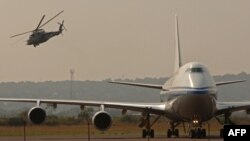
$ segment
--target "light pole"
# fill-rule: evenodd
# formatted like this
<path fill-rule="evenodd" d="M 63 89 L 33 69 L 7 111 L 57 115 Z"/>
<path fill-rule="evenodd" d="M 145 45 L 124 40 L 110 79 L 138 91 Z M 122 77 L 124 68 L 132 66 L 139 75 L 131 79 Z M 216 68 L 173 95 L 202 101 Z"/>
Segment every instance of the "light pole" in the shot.
<path fill-rule="evenodd" d="M 70 98 L 72 101 L 73 95 L 73 86 L 74 76 L 75 70 L 74 69 L 70 69 Z"/>

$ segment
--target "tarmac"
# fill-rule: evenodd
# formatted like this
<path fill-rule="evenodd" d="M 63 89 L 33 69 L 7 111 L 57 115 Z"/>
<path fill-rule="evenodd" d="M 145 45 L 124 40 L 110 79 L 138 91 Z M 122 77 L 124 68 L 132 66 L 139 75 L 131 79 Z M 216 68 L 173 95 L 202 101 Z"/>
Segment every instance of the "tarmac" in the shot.
<path fill-rule="evenodd" d="M 110 138 L 89 138 L 91 139 L 80 137 L 25 137 L 27 138 L 21 137 L 0 137 L 0 141 L 211 141 L 223 141 L 223 138 L 215 137 L 211 137 L 203 139 L 191 139 L 187 137 L 173 138 L 158 137 L 154 138 L 141 138 L 137 137 L 131 138 L 122 137 Z"/>

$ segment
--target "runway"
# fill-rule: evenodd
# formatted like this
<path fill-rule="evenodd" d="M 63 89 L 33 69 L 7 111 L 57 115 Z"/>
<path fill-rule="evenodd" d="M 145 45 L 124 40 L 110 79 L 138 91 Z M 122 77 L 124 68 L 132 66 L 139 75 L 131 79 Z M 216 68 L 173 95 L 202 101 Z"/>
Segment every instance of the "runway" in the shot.
<path fill-rule="evenodd" d="M 198 141 L 196 140 L 201 141 L 223 141 L 223 139 L 218 137 L 212 137 L 204 139 L 192 139 L 184 137 L 178 138 L 167 138 L 161 137 L 150 139 L 152 138 L 147 139 L 149 138 L 126 138 L 120 137 L 122 138 L 115 137 L 117 138 L 90 138 L 89 140 L 92 141 Z M 88 139 L 89 138 L 77 137 L 28 137 L 27 136 L 26 141 L 88 141 Z M 0 141 L 23 141 L 25 140 L 24 137 L 0 137 Z"/>

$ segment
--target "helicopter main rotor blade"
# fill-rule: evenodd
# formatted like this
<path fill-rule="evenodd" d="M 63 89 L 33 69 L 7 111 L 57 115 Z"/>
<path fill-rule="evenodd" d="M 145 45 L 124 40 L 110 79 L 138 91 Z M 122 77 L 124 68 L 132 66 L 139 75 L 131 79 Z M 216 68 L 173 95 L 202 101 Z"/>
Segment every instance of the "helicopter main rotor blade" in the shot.
<path fill-rule="evenodd" d="M 45 16 L 44 14 L 36 28 L 34 29 L 37 30 L 38 30 L 40 25 L 41 25 L 42 22 Z"/>
<path fill-rule="evenodd" d="M 65 11 L 63 10 L 56 15 L 50 19 L 40 26 L 37 28 L 40 28 L 44 26 L 52 20 L 58 16 Z"/>
<path fill-rule="evenodd" d="M 30 30 L 32 31 L 29 31 L 22 33 L 14 35 L 9 38 L 11 38 L 22 35 L 29 33 L 34 31 L 35 30 Z"/>
<path fill-rule="evenodd" d="M 41 25 L 42 22 L 45 17 L 45 16 L 44 14 L 40 21 L 38 25 L 35 29 L 35 30 L 28 31 L 23 33 L 17 34 L 10 37 L 11 38 L 22 35 L 32 32 L 38 30 L 40 25 Z"/>

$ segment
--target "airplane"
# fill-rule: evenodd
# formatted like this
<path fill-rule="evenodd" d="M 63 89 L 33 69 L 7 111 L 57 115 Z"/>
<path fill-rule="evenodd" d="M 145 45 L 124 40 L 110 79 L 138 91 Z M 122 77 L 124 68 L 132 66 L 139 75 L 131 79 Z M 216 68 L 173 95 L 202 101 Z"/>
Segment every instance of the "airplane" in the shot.
<path fill-rule="evenodd" d="M 59 28 L 58 31 L 48 32 L 46 32 L 42 29 L 40 29 L 52 20 L 58 16 L 65 11 L 62 11 L 60 12 L 56 15 L 55 16 L 48 20 L 43 24 L 42 23 L 42 22 L 45 17 L 45 15 L 43 15 L 39 23 L 35 29 L 33 30 L 18 34 L 11 36 L 11 38 L 22 35 L 32 32 L 31 36 L 30 34 L 28 41 L 27 39 L 27 45 L 33 45 L 35 47 L 42 43 L 46 42 L 47 41 L 51 38 L 60 34 L 62 34 L 62 32 L 65 28 L 66 31 L 66 29 L 64 25 L 64 21 L 63 19 L 62 23 L 57 23 L 59 24 Z"/>
<path fill-rule="evenodd" d="M 58 104 L 75 105 L 79 105 L 80 107 L 91 106 L 99 107 L 101 109 L 93 115 L 92 120 L 93 125 L 100 131 L 106 131 L 112 126 L 112 118 L 108 112 L 106 112 L 105 108 L 110 108 L 121 109 L 123 114 L 128 110 L 142 112 L 142 119 L 139 127 L 145 127 L 142 131 L 142 138 L 149 137 L 154 138 L 154 131 L 153 126 L 161 116 L 167 118 L 170 125 L 170 127 L 167 131 L 167 137 L 179 137 L 179 131 L 176 127 L 182 123 L 189 123 L 189 138 L 203 138 L 207 136 L 206 129 L 202 126 L 214 117 L 223 116 L 224 118 L 223 124 L 230 124 L 230 114 L 238 111 L 250 109 L 250 102 L 217 102 L 217 96 L 218 92 L 216 87 L 224 85 L 242 82 L 246 80 L 239 80 L 220 82 L 215 82 L 208 69 L 204 64 L 197 62 L 192 62 L 184 64 L 182 63 L 179 39 L 178 17 L 175 18 L 176 23 L 175 31 L 176 35 L 175 68 L 174 74 L 162 85 L 153 84 L 135 83 L 128 82 L 110 81 L 110 83 L 129 85 L 148 88 L 157 89 L 161 91 L 160 94 L 161 99 L 159 102 L 151 103 L 142 103 L 120 102 L 96 101 L 70 100 L 58 99 L 29 99 L 25 98 L 21 99 L 13 98 L 0 98 L 0 101 L 15 102 L 24 102 L 35 103 L 35 106 L 31 108 L 28 113 L 28 119 L 35 124 L 40 124 L 44 122 L 47 114 L 45 110 L 40 104 L 51 104 L 55 106 Z M 159 115 L 154 121 L 151 121 L 152 115 Z M 223 136 L 223 129 L 220 129 L 220 135 Z"/>

